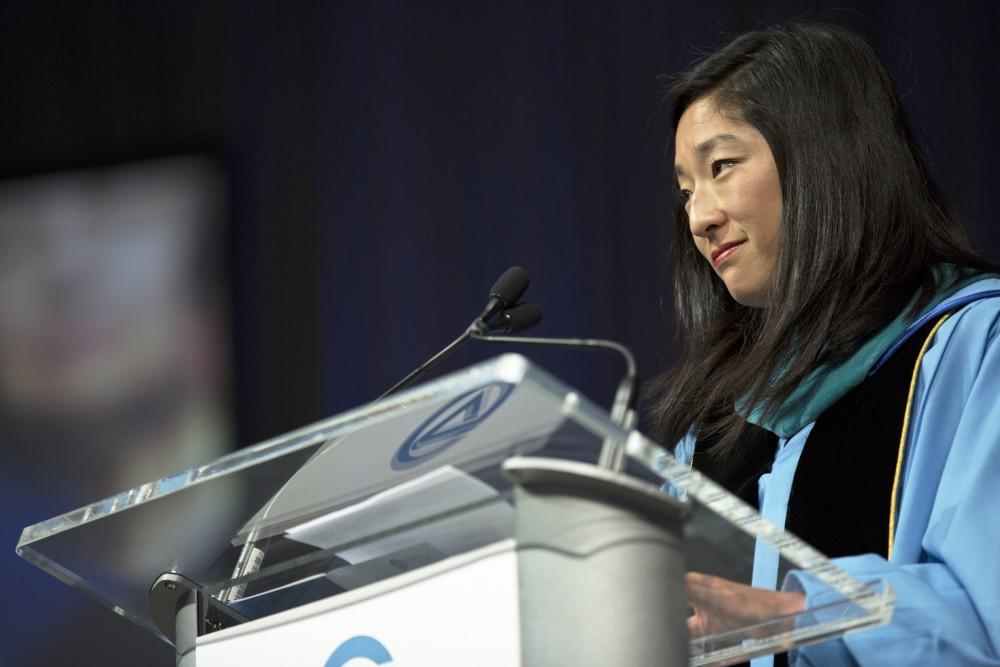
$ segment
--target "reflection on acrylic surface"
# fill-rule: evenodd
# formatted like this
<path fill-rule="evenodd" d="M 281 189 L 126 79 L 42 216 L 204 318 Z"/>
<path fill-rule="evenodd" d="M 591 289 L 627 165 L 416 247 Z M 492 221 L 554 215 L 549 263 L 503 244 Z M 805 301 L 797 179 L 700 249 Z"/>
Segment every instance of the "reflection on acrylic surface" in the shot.
<path fill-rule="evenodd" d="M 228 317 L 220 243 L 226 216 L 224 179 L 209 160 L 191 157 L 164 159 L 105 168 L 37 176 L 0 183 L 0 474 L 3 484 L 4 537 L 10 553 L 22 527 L 133 486 L 215 458 L 231 448 L 232 428 L 229 412 Z M 158 548 L 153 530 L 122 550 Z M 25 563 L 10 562 L 8 571 L 22 572 L 35 584 L 42 575 Z M 15 662 L 0 650 L 0 663 Z"/>

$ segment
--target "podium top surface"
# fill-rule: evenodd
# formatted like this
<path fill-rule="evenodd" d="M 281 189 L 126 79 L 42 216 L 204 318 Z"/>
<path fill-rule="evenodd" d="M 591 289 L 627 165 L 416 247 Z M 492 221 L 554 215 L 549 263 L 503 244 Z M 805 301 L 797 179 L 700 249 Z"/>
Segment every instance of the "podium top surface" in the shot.
<path fill-rule="evenodd" d="M 25 528 L 16 549 L 20 556 L 161 637 L 149 609 L 149 589 L 163 573 L 178 573 L 195 582 L 216 606 L 237 619 L 251 619 L 374 582 L 511 537 L 514 533 L 511 485 L 499 467 L 509 456 L 540 456 L 596 463 L 603 444 L 610 440 L 626 447 L 626 473 L 685 499 L 692 506 L 685 534 L 688 568 L 747 583 L 758 542 L 778 552 L 783 570 L 803 570 L 828 586 L 831 594 L 822 609 L 692 641 L 692 664 L 720 664 L 887 621 L 892 609 L 892 590 L 853 580 L 805 543 L 765 522 L 754 510 L 690 468 L 677 463 L 669 453 L 637 432 L 627 433 L 609 420 L 605 411 L 518 355 L 506 355 L 244 449 L 199 467 L 141 485 L 95 503 Z"/>

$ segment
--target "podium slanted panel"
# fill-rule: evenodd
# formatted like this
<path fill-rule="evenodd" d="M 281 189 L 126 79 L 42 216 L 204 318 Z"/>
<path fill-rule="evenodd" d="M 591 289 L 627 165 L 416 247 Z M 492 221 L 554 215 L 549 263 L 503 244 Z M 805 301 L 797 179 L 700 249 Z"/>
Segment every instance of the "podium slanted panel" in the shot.
<path fill-rule="evenodd" d="M 892 614 L 892 592 L 885 584 L 855 581 L 795 537 L 770 525 L 753 510 L 638 433 L 620 430 L 600 408 L 518 355 L 505 355 L 371 404 L 26 528 L 16 550 L 22 557 L 170 642 L 188 643 L 177 663 L 196 655 L 198 664 L 341 664 L 360 656 L 375 664 L 504 665 L 576 664 L 608 647 L 608 660 L 631 664 L 726 664 L 886 622 Z M 824 607 L 693 641 L 679 652 L 663 635 L 664 624 L 683 631 L 683 568 L 748 582 L 755 549 L 774 549 L 784 569 L 804 570 L 830 588 Z M 165 621 L 161 600 L 172 606 L 178 580 L 190 583 L 196 621 L 189 636 Z M 616 443 L 627 451 L 625 470 L 617 474 L 594 465 L 605 442 Z"/>

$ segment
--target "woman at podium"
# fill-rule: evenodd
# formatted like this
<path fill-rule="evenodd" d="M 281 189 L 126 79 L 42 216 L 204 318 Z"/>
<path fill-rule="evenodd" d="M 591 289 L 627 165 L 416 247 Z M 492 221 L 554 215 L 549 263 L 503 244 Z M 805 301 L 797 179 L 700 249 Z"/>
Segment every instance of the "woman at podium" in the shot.
<path fill-rule="evenodd" d="M 860 580 L 885 579 L 897 593 L 892 623 L 794 652 L 791 660 L 818 665 L 999 665 L 1000 661 L 1000 439 L 1000 282 L 995 265 L 978 254 L 932 181 L 912 139 L 894 85 L 872 48 L 858 35 L 831 26 L 803 25 L 766 29 L 742 35 L 677 78 L 672 90 L 675 137 L 675 302 L 685 345 L 679 363 L 653 383 L 653 414 L 661 441 L 678 443 L 675 453 L 760 509 L 764 517 L 807 540 Z M 754 562 L 753 587 L 690 574 L 691 631 L 696 635 L 818 604 L 819 591 L 805 575 L 780 573 L 776 557 Z"/>

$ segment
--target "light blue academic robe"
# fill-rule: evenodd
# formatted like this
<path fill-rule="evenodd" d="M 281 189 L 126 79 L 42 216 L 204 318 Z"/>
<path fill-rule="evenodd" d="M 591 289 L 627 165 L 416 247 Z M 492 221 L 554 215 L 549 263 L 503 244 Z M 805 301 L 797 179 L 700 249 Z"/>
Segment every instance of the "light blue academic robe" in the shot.
<path fill-rule="evenodd" d="M 1000 340 L 1000 296 L 975 300 L 957 311 L 941 326 L 921 361 L 898 496 L 895 542 L 890 560 L 871 554 L 834 559 L 835 564 L 860 580 L 885 579 L 896 592 L 894 619 L 887 626 L 860 631 L 791 653 L 793 665 L 987 666 L 1000 667 Z M 763 516 L 783 528 L 796 465 L 815 422 L 811 422 L 789 438 L 781 438 L 772 470 L 759 480 L 759 506 Z M 778 585 L 778 558 L 773 550 L 758 543 L 755 559 L 753 585 L 773 589 Z M 825 587 L 805 575 L 792 572 L 783 583 L 783 589 L 805 592 L 808 608 L 823 604 Z M 949 297 L 945 302 L 1000 288 L 1000 279 L 990 278 L 970 284 Z M 694 443 L 689 437 L 678 444 L 677 459 L 691 461 Z M 772 657 L 753 660 L 754 667 L 771 665 Z"/>

